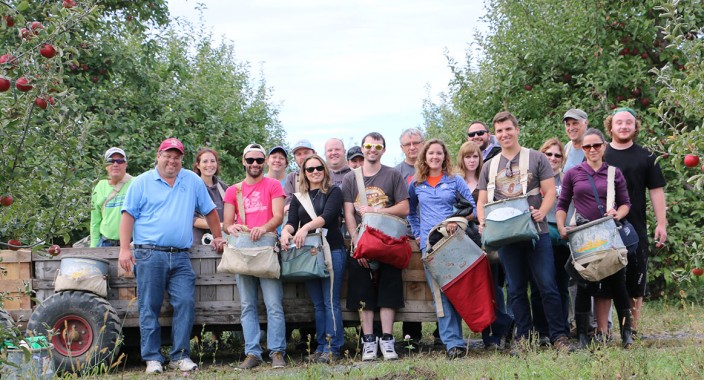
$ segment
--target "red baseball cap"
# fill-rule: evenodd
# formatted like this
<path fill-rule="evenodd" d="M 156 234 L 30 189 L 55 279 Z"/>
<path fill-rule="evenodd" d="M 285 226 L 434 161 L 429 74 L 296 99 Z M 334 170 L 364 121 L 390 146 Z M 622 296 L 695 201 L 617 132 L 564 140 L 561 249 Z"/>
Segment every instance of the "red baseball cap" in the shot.
<path fill-rule="evenodd" d="M 165 140 L 164 140 L 159 147 L 159 151 L 162 151 L 171 149 L 175 149 L 179 151 L 183 156 L 184 152 L 184 147 L 182 143 L 176 138 L 169 138 Z"/>

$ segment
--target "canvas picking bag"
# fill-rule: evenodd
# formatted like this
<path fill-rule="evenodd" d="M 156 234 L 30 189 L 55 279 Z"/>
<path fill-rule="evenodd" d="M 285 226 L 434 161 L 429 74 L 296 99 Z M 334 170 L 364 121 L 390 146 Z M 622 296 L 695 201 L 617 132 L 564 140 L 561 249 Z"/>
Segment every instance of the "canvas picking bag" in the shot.
<path fill-rule="evenodd" d="M 271 278 L 278 279 L 280 275 L 280 267 L 276 245 L 278 238 L 276 233 L 269 232 L 264 234 L 257 241 L 251 241 L 249 232 L 239 232 L 228 236 L 221 260 L 217 268 L 217 273 L 227 273 L 247 275 L 262 278 Z M 241 183 L 236 185 L 237 193 L 237 198 L 240 220 L 244 225 L 245 219 L 245 215 L 241 187 Z"/>
<path fill-rule="evenodd" d="M 494 201 L 494 193 L 500 155 L 490 161 L 489 180 L 487 187 L 488 203 L 484 205 L 485 223 L 482 235 L 482 243 L 486 250 L 496 250 L 501 247 L 510 244 L 523 241 L 537 240 L 539 235 L 531 214 L 527 196 L 537 194 L 537 189 L 527 193 L 529 157 L 530 151 L 526 148 L 521 148 L 519 163 L 520 179 L 523 195 L 515 198 Z"/>

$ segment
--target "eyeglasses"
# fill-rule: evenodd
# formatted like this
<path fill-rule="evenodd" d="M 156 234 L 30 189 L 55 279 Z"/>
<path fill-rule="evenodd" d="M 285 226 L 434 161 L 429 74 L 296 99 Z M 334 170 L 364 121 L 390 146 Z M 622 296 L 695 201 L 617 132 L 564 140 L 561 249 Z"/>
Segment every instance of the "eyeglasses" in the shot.
<path fill-rule="evenodd" d="M 562 154 L 558 153 L 545 152 L 544 154 L 548 157 L 552 157 L 554 156 L 556 158 L 562 158 L 563 156 Z"/>
<path fill-rule="evenodd" d="M 265 160 L 264 158 L 244 158 L 245 162 L 250 165 L 254 163 L 255 162 L 260 165 L 264 164 Z"/>
<path fill-rule="evenodd" d="M 380 151 L 384 149 L 384 146 L 381 144 L 364 144 L 363 147 L 368 150 L 372 149 L 373 148 L 378 151 Z"/>
<path fill-rule="evenodd" d="M 113 163 L 122 164 L 126 163 L 126 160 L 124 159 L 116 159 L 110 158 L 106 160 L 106 162 L 108 165 L 112 165 Z"/>
<path fill-rule="evenodd" d="M 408 148 L 415 145 L 416 146 L 422 145 L 423 143 L 423 141 L 412 141 L 402 144 L 402 147 L 407 148 Z M 376 149 L 379 150 L 381 149 Z"/>
<path fill-rule="evenodd" d="M 593 148 L 595 150 L 600 150 L 603 145 L 603 143 L 596 143 L 594 144 L 586 145 L 582 145 L 582 149 L 585 151 L 589 151 Z"/>
<path fill-rule="evenodd" d="M 467 136 L 470 138 L 472 138 L 476 136 L 482 136 L 488 132 L 485 130 L 481 130 L 483 131 L 467 132 Z"/>
<path fill-rule="evenodd" d="M 319 165 L 321 166 L 309 167 L 305 168 L 305 171 L 308 173 L 313 173 L 314 171 L 323 172 L 325 168 L 324 167 L 323 165 Z"/>
<path fill-rule="evenodd" d="M 506 177 L 513 177 L 513 173 L 511 165 L 511 161 L 508 161 L 505 168 L 505 173 Z"/>

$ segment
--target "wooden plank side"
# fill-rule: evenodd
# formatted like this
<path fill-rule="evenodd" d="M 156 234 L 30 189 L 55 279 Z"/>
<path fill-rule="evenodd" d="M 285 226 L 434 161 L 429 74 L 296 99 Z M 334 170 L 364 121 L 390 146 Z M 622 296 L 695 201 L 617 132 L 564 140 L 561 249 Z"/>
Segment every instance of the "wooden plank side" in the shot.
<path fill-rule="evenodd" d="M 12 250 L 0 250 L 0 265 L 7 263 L 31 263 L 31 251 L 22 249 L 16 251 Z"/>

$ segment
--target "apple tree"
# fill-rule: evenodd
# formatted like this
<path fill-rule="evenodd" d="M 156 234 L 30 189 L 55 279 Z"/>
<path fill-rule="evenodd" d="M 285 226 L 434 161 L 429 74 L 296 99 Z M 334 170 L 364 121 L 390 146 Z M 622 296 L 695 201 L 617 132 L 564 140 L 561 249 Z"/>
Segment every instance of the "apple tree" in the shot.
<path fill-rule="evenodd" d="M 469 121 L 477 119 L 489 122 L 496 112 L 508 109 L 518 117 L 521 128 L 521 144 L 537 149 L 548 137 L 557 137 L 567 142 L 561 117 L 568 108 L 581 108 L 589 114 L 590 126 L 603 129 L 602 120 L 618 107 L 627 106 L 637 110 L 644 128 L 637 141 L 668 160 L 659 160 L 668 181 L 667 189 L 670 242 L 664 250 L 654 250 L 650 274 L 653 293 L 657 295 L 666 283 L 672 283 L 671 270 L 688 264 L 691 257 L 682 247 L 698 237 L 677 226 L 673 221 L 689 220 L 682 228 L 703 224 L 704 218 L 701 196 L 690 190 L 689 176 L 681 170 L 683 154 L 697 151 L 701 157 L 701 103 L 701 76 L 697 72 L 701 66 L 701 27 L 704 23 L 704 5 L 700 2 L 680 2 L 665 0 L 610 2 L 598 0 L 533 0 L 517 2 L 508 0 L 489 0 L 483 20 L 488 26 L 486 33 L 477 32 L 463 62 L 448 61 L 455 78 L 449 84 L 450 92 L 441 95 L 439 103 L 426 100 L 424 108 L 425 126 L 429 135 L 444 138 L 454 149 L 463 142 Z M 700 176 L 691 180 L 695 187 L 698 183 Z"/>

